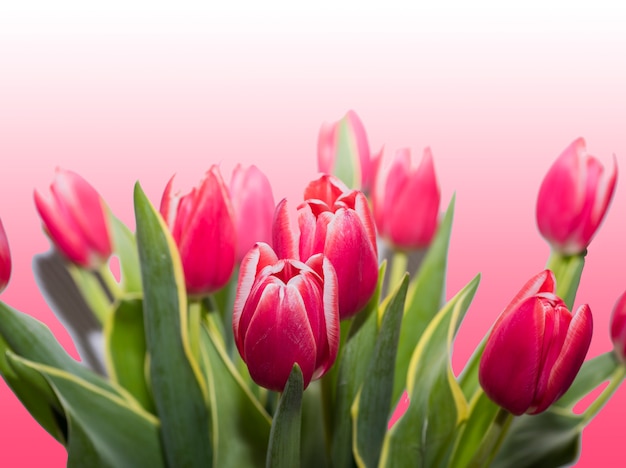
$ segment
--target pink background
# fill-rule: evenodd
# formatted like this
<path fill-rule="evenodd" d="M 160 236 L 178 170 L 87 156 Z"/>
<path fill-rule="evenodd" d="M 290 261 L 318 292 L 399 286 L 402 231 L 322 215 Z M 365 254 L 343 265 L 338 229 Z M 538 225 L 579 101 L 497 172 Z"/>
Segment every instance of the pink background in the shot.
<path fill-rule="evenodd" d="M 457 372 L 497 315 L 529 277 L 542 269 L 550 251 L 535 228 L 534 207 L 538 187 L 550 164 L 574 138 L 585 136 L 589 152 L 607 163 L 614 152 L 621 167 L 626 167 L 626 83 L 624 14 L 604 8 L 527 7 L 508 10 L 492 5 L 429 7 L 406 11 L 392 5 L 382 12 L 355 6 L 298 10 L 265 6 L 211 10 L 197 6 L 108 6 L 106 10 L 88 10 L 76 1 L 52 7 L 43 4 L 0 12 L 0 213 L 10 240 L 14 264 L 12 280 L 1 300 L 44 321 L 69 351 L 75 353 L 68 336 L 37 291 L 31 272 L 32 256 L 49 249 L 31 200 L 34 187 L 46 189 L 56 165 L 75 170 L 93 183 L 117 215 L 133 226 L 132 189 L 138 179 L 156 204 L 169 177 L 177 171 L 179 187 L 190 187 L 211 164 L 221 162 L 225 178 L 237 162 L 258 164 L 274 184 L 276 198 L 299 199 L 303 185 L 316 174 L 316 138 L 321 123 L 338 119 L 351 107 L 363 118 L 373 150 L 385 145 L 386 156 L 407 145 L 419 156 L 426 145 L 432 148 L 445 206 L 456 191 L 457 203 L 448 276 L 449 297 L 480 271 L 484 277 L 455 347 L 454 366 Z M 577 303 L 588 302 L 593 310 L 596 329 L 589 357 L 609 350 L 608 321 L 613 303 L 626 287 L 624 240 L 626 196 L 620 179 L 609 214 L 590 248 Z M 31 419 L 2 381 L 0 385 L 0 465 L 5 466 L 65 466 L 66 452 Z M 580 466 L 622 466 L 626 386 L 620 390 L 584 433 Z"/>

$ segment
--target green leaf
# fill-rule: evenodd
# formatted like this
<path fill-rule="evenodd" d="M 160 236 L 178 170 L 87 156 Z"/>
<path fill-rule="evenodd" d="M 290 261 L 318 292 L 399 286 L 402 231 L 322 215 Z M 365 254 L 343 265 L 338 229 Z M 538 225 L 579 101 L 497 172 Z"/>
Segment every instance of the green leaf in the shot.
<path fill-rule="evenodd" d="M 141 265 L 142 284 L 144 292 L 144 323 L 150 363 L 150 381 L 158 416 L 162 423 L 160 430 L 169 466 L 209 467 L 213 458 L 210 412 L 208 406 L 208 393 L 198 364 L 192 357 L 188 343 L 187 306 L 184 278 L 178 251 L 159 213 L 155 211 L 138 184 L 135 187 L 135 211 L 137 230 L 137 241 Z"/>
<path fill-rule="evenodd" d="M 109 212 L 109 221 L 112 232 L 113 239 L 114 253 L 118 257 L 120 264 L 121 287 L 125 293 L 141 293 L 141 276 L 138 252 L 135 237 L 125 224 L 120 221 L 116 216 Z"/>
<path fill-rule="evenodd" d="M 85 269 L 73 264 L 66 264 L 67 270 L 85 302 L 102 326 L 108 319 L 113 310 L 112 301 L 104 288 L 97 274 L 90 270 Z"/>
<path fill-rule="evenodd" d="M 263 466 L 271 427 L 271 419 L 259 402 L 252 394 L 235 369 L 218 337 L 216 328 L 206 324 L 201 327 L 203 369 L 208 375 L 212 409 L 214 446 L 214 466 L 232 468 Z"/>
<path fill-rule="evenodd" d="M 47 326 L 35 319 L 0 302 L 0 333 L 9 349 L 16 354 L 31 361 L 63 370 L 78 377 L 111 393 L 122 397 L 138 406 L 134 399 L 123 389 L 107 381 L 74 360 L 56 340 Z"/>
<path fill-rule="evenodd" d="M 272 422 L 266 464 L 267 468 L 292 468 L 300 465 L 300 447 L 302 400 L 303 396 L 303 375 L 297 363 L 295 363 L 280 399 Z"/>
<path fill-rule="evenodd" d="M 68 423 L 68 467 L 132 467 L 141 466 L 160 467 L 164 466 L 158 432 L 159 423 L 155 417 L 122 399 L 69 373 L 24 359 L 8 351 L 8 360 L 19 376 L 29 378 L 36 372 L 45 379 L 54 390 L 64 410 Z"/>
<path fill-rule="evenodd" d="M 428 467 L 445 465 L 451 452 L 458 428 L 467 419 L 467 403 L 451 369 L 450 360 L 450 350 L 454 336 L 473 298 L 479 283 L 480 276 L 477 276 L 451 300 L 444 307 L 432 320 L 422 335 L 412 356 L 407 377 L 407 390 L 409 394 L 410 403 L 406 412 L 386 434 L 381 455 L 381 466 L 409 466 Z"/>
<path fill-rule="evenodd" d="M 450 467 L 464 467 L 469 465 L 476 455 L 476 451 L 483 447 L 483 443 L 496 419 L 501 408 L 490 400 L 484 392 L 478 391 L 471 402 L 469 410 L 469 415 L 460 435 L 457 439 L 454 451 L 449 464 Z"/>
<path fill-rule="evenodd" d="M 67 423 L 62 412 L 61 405 L 53 391 L 45 380 L 38 374 L 25 379 L 17 374 L 8 361 L 6 355 L 10 350 L 2 336 L 0 336 L 0 372 L 9 386 L 25 407 L 37 422 L 60 443 L 65 444 L 66 440 Z"/>
<path fill-rule="evenodd" d="M 465 366 L 458 379 L 460 385 L 467 400 L 473 400 L 477 392 L 482 391 L 480 386 L 478 374 L 479 370 L 480 362 L 490 331 L 483 339 L 474 351 Z"/>
<path fill-rule="evenodd" d="M 353 466 L 354 462 L 352 447 L 352 439 L 353 435 L 351 409 L 363 382 L 374 350 L 378 329 L 378 303 L 386 267 L 386 263 L 382 263 L 379 272 L 379 281 L 373 298 L 370 302 L 371 307 L 367 307 L 363 311 L 353 318 L 347 333 L 347 340 L 343 345 L 338 360 L 331 371 L 336 372 L 336 389 L 333 407 L 331 412 L 332 420 L 331 457 L 333 467 L 348 467 Z M 330 376 L 328 373 L 323 379 L 322 385 L 325 385 Z M 348 322 L 344 321 L 341 328 L 345 327 Z"/>
<path fill-rule="evenodd" d="M 445 280 L 448 250 L 454 213 L 455 197 L 453 196 L 446 213 L 436 233 L 422 264 L 418 274 L 412 282 L 408 294 L 406 308 L 398 346 L 392 401 L 398 401 L 405 387 L 405 379 L 409 366 L 410 359 L 419 340 L 427 326 L 440 309 L 445 296 Z"/>
<path fill-rule="evenodd" d="M 126 389 L 147 411 L 154 412 L 154 403 L 146 379 L 146 361 L 147 351 L 144 328 L 143 304 L 141 299 L 121 300 L 114 313 L 109 318 L 104 329 L 107 369 L 110 378 Z"/>
<path fill-rule="evenodd" d="M 354 449 L 355 456 L 361 466 L 373 467 L 377 466 L 383 441 L 387 427 L 391 405 L 391 397 L 393 386 L 396 353 L 404 309 L 404 304 L 409 281 L 407 274 L 392 295 L 384 313 L 381 326 L 373 353 L 366 372 L 367 377 L 364 381 L 360 392 L 352 408 L 352 415 L 355 434 Z"/>

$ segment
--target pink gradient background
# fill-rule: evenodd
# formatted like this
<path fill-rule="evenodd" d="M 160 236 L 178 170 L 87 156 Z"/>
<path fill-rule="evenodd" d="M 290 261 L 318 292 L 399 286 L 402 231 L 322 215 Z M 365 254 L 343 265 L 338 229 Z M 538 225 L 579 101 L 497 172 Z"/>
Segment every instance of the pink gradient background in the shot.
<path fill-rule="evenodd" d="M 316 138 L 321 122 L 338 119 L 353 107 L 364 121 L 373 150 L 385 145 L 388 158 L 398 147 L 409 146 L 419 155 L 426 145 L 432 148 L 445 207 L 455 191 L 457 199 L 448 276 L 449 297 L 480 271 L 482 282 L 455 346 L 454 367 L 457 372 L 492 322 L 525 281 L 543 268 L 550 250 L 537 233 L 533 211 L 539 185 L 550 164 L 573 139 L 585 136 L 589 152 L 608 162 L 614 152 L 620 166 L 626 169 L 626 34 L 619 12 L 577 9 L 518 9 L 513 12 L 489 9 L 403 11 L 392 6 L 386 10 L 274 10 L 210 11 L 199 9 L 133 9 L 98 12 L 83 10 L 3 11 L 0 18 L 0 213 L 11 244 L 14 266 L 12 280 L 1 300 L 44 321 L 68 350 L 75 354 L 71 341 L 38 292 L 31 271 L 32 256 L 49 249 L 32 202 L 33 187 L 46 188 L 56 166 L 74 169 L 94 184 L 118 216 L 133 226 L 132 189 L 138 179 L 155 204 L 171 174 L 177 171 L 179 187 L 191 186 L 212 163 L 221 162 L 225 178 L 237 162 L 257 164 L 273 182 L 276 198 L 299 199 L 303 185 L 316 174 Z M 588 302 L 594 314 L 595 331 L 589 357 L 609 350 L 608 323 L 612 305 L 626 286 L 624 243 L 626 195 L 620 181 L 608 216 L 590 248 L 577 303 Z M 0 385 L 0 465 L 64 467 L 66 452 L 34 422 L 2 381 Z M 626 387 L 620 390 L 584 433 L 580 466 L 622 466 Z"/>

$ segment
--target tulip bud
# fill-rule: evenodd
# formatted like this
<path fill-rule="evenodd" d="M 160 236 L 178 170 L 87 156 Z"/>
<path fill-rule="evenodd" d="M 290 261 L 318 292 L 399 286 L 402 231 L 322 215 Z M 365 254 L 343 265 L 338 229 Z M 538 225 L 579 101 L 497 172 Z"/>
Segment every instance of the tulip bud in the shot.
<path fill-rule="evenodd" d="M 57 168 L 54 179 L 50 187 L 51 196 L 47 197 L 35 190 L 34 195 L 35 204 L 42 220 L 46 231 L 58 250 L 73 263 L 84 268 L 96 269 L 108 259 L 112 252 L 112 242 L 107 210 L 104 202 L 96 190 L 84 179 L 76 173 Z"/>
<path fill-rule="evenodd" d="M 611 317 L 611 339 L 613 343 L 615 352 L 621 361 L 626 364 L 626 290 L 618 299 L 613 309 Z"/>
<path fill-rule="evenodd" d="M 485 392 L 493 401 L 514 415 L 536 414 L 544 411 L 567 391 L 582 365 L 591 341 L 593 326 L 591 312 L 587 305 L 583 305 L 572 315 L 562 300 L 555 295 L 556 285 L 553 273 L 546 269 L 534 277 L 525 285 L 496 321 L 489 336 L 480 362 L 479 381 Z"/>
<path fill-rule="evenodd" d="M 160 211 L 171 231 L 180 253 L 186 284 L 187 292 L 192 295 L 205 295 L 220 289 L 228 282 L 234 269 L 236 240 L 233 210 L 227 189 L 217 166 L 212 166 L 200 183 L 186 195 L 172 194 L 173 176 L 166 187 L 161 202 Z"/>
<path fill-rule="evenodd" d="M 0 292 L 2 292 L 6 287 L 9 281 L 11 273 L 11 255 L 6 234 L 1 219 L 0 222 Z"/>
<path fill-rule="evenodd" d="M 238 287 L 233 312 L 233 330 L 236 345 L 242 358 L 247 365 L 252 379 L 258 384 L 271 390 L 282 391 L 294 364 L 298 362 L 303 374 L 305 389 L 312 379 L 322 378 L 335 361 L 339 343 L 339 320 L 337 298 L 337 280 L 332 264 L 322 255 L 315 255 L 305 263 L 291 259 L 280 260 L 269 245 L 259 242 L 243 259 L 238 280 Z"/>
<path fill-rule="evenodd" d="M 324 123 L 320 130 L 318 141 L 318 168 L 320 172 L 334 175 L 344 181 L 348 186 L 368 191 L 373 182 L 380 157 L 371 158 L 369 146 L 364 126 L 355 112 L 351 110 L 340 120 L 332 124 Z"/>
<path fill-rule="evenodd" d="M 418 167 L 412 159 L 410 149 L 402 149 L 397 152 L 394 161 L 385 173 L 379 175 L 372 197 L 375 220 L 380 235 L 397 248 L 405 250 L 414 250 L 427 247 L 430 243 L 438 226 L 438 222 L 440 199 L 440 191 L 435 173 L 431 150 L 426 148 L 421 162 Z"/>
<path fill-rule="evenodd" d="M 351 191 L 338 179 L 329 175 L 324 175 L 310 183 L 305 190 L 305 202 L 298 207 L 298 222 L 300 230 L 299 249 L 296 255 L 293 241 L 289 229 L 288 215 L 285 202 L 280 202 L 276 210 L 274 240 L 275 248 L 283 258 L 299 258 L 303 261 L 316 254 L 323 253 L 332 263 L 337 275 L 339 292 L 339 312 L 342 319 L 352 316 L 362 310 L 372 296 L 378 280 L 378 265 L 375 227 L 366 197 L 359 191 Z"/>
<path fill-rule="evenodd" d="M 270 243 L 275 205 L 270 183 L 266 176 L 254 165 L 244 170 L 241 165 L 237 165 L 233 172 L 230 185 L 230 196 L 232 201 L 234 213 L 237 236 L 236 262 L 240 263 L 247 252 L 258 242 Z"/>
<path fill-rule="evenodd" d="M 551 167 L 541 185 L 537 202 L 537 220 L 539 231 L 555 250 L 565 255 L 582 254 L 589 244 L 605 215 L 614 192 L 617 175 L 616 159 L 614 155 L 612 167 L 607 172 L 598 160 L 587 153 L 584 139 L 579 138 L 567 147 Z"/>

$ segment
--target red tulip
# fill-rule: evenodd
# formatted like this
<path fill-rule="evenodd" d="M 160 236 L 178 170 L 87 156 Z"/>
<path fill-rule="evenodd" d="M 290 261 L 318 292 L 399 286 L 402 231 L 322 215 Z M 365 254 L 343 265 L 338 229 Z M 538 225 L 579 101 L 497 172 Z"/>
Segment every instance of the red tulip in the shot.
<path fill-rule="evenodd" d="M 234 211 L 237 236 L 237 243 L 236 262 L 240 263 L 247 252 L 258 242 L 270 243 L 275 205 L 271 186 L 268 179 L 254 164 L 245 170 L 238 164 L 232 175 L 230 186 L 230 194 Z"/>
<path fill-rule="evenodd" d="M 242 358 L 247 365 L 252 379 L 258 384 L 271 390 L 282 391 L 294 364 L 298 362 L 303 374 L 305 389 L 311 380 L 321 378 L 335 362 L 339 343 L 339 322 L 337 298 L 337 280 L 332 264 L 322 255 L 314 255 L 305 263 L 291 259 L 280 260 L 269 245 L 259 242 L 243 259 L 238 281 L 238 288 L 233 311 L 233 328 L 236 345 Z"/>
<path fill-rule="evenodd" d="M 614 155 L 612 167 L 607 172 L 596 158 L 587 153 L 584 139 L 579 138 L 566 148 L 549 170 L 540 188 L 536 210 L 538 227 L 542 235 L 556 250 L 565 255 L 579 254 L 585 251 L 605 215 L 614 192 L 617 176 L 617 167 Z"/>
<path fill-rule="evenodd" d="M 611 317 L 611 339 L 613 343 L 615 352 L 622 362 L 626 364 L 626 290 L 618 299 L 613 309 Z"/>
<path fill-rule="evenodd" d="M 0 292 L 2 292 L 6 287 L 9 281 L 11 273 L 11 255 L 6 234 L 1 219 L 0 222 Z"/>
<path fill-rule="evenodd" d="M 574 314 L 570 313 L 563 301 L 555 295 L 556 284 L 553 272 L 546 270 L 530 279 L 496 321 L 487 341 L 479 366 L 479 380 L 485 392 L 494 402 L 515 415 L 540 413 L 545 410 L 561 396 L 571 385 L 583 362 L 589 347 L 592 335 L 592 316 L 588 305 L 582 305 Z"/>
<path fill-rule="evenodd" d="M 212 166 L 198 186 L 193 188 L 191 192 L 183 196 L 172 194 L 173 176 L 167 185 L 162 198 L 160 211 L 171 231 L 179 250 L 185 277 L 187 292 L 192 295 L 204 295 L 220 289 L 229 281 L 234 268 L 236 240 L 233 210 L 227 189 L 217 166 Z"/>
<path fill-rule="evenodd" d="M 377 227 L 381 236 L 386 239 L 394 246 L 401 249 L 412 250 L 426 247 L 430 244 L 438 225 L 440 198 L 440 191 L 434 169 L 433 159 L 430 149 L 426 148 L 421 162 L 418 167 L 412 159 L 410 149 L 402 149 L 398 151 L 392 164 L 386 172 L 379 175 L 373 194 L 373 208 Z"/>
<path fill-rule="evenodd" d="M 333 176 L 325 175 L 310 183 L 305 190 L 305 202 L 298 207 L 298 220 L 300 231 L 299 247 L 297 252 L 289 226 L 288 213 L 284 199 L 277 207 L 274 228 L 274 245 L 281 258 L 297 258 L 305 260 L 316 254 L 323 253 L 333 265 L 337 274 L 339 291 L 339 311 L 342 319 L 352 316 L 362 310 L 373 294 L 378 280 L 378 265 L 375 227 L 366 197 L 360 191 L 350 191 L 343 183 Z"/>
<path fill-rule="evenodd" d="M 324 123 L 320 130 L 318 141 L 318 168 L 320 172 L 336 175 L 352 187 L 360 188 L 364 191 L 368 191 L 374 179 L 380 159 L 379 155 L 372 158 L 365 129 L 361 121 L 355 112 L 350 110 L 342 119 L 332 124 Z"/>
<path fill-rule="evenodd" d="M 72 262 L 84 268 L 97 268 L 108 259 L 112 252 L 112 245 L 110 229 L 106 206 L 99 194 L 89 183 L 76 173 L 57 168 L 54 180 L 50 187 L 51 196 L 47 197 L 37 191 L 33 192 L 36 207 L 41 217 L 46 231 L 57 248 Z"/>

